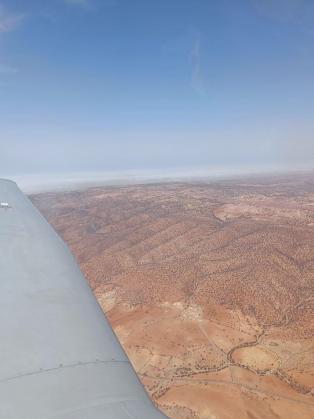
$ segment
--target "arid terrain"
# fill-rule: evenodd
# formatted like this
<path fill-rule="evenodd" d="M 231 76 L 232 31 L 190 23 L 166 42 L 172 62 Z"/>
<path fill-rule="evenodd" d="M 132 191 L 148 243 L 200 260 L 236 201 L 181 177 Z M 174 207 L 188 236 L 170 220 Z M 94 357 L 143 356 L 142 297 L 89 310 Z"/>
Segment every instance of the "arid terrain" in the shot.
<path fill-rule="evenodd" d="M 314 190 L 314 174 L 291 176 L 256 177 L 213 182 L 170 183 L 133 186 L 98 187 L 72 192 L 45 193 L 31 196 L 32 200 L 71 248 L 103 309 L 148 392 L 159 407 L 169 418 L 254 419 L 314 419 L 314 413 Z"/>

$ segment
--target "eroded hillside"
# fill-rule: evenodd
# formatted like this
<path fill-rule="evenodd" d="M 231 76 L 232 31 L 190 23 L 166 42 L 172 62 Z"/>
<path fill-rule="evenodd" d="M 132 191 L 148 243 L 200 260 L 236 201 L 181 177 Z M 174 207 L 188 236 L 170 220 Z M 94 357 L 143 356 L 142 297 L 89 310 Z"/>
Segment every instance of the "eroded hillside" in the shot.
<path fill-rule="evenodd" d="M 208 183 L 181 183 L 118 187 L 99 187 L 75 192 L 42 194 L 31 197 L 33 201 L 69 245 L 148 392 L 161 409 L 171 418 L 314 418 L 313 388 L 314 376 L 313 354 L 314 350 L 313 284 L 314 278 L 314 177 L 309 174 L 296 177 L 271 177 Z"/>

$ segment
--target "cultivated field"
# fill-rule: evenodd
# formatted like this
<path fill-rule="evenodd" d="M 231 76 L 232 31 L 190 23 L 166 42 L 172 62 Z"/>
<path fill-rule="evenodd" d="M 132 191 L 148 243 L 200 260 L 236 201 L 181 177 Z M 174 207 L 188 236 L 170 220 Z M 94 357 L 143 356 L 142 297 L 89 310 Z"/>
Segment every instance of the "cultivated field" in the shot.
<path fill-rule="evenodd" d="M 102 307 L 151 397 L 170 418 L 253 419 L 261 418 L 309 419 L 314 417 L 314 292 L 314 175 L 262 177 L 207 183 L 173 183 L 120 187 L 100 187 L 74 192 L 47 193 L 31 196 L 34 202 L 71 248 Z"/>

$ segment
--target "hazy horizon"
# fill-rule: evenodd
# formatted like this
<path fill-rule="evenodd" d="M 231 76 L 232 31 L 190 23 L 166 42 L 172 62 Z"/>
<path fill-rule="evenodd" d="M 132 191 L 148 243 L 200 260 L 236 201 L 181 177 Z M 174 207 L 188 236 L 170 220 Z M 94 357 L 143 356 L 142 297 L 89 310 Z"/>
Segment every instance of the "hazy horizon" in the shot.
<path fill-rule="evenodd" d="M 312 166 L 303 166 L 292 169 L 288 167 L 280 166 L 281 167 L 244 167 L 213 167 L 210 169 L 203 168 L 172 170 L 138 170 L 102 172 L 81 172 L 50 174 L 36 174 L 10 175 L 3 178 L 15 181 L 23 191 L 28 194 L 47 192 L 78 190 L 83 188 L 99 186 L 124 186 L 137 184 L 179 182 L 192 182 L 196 181 L 205 182 L 246 178 L 252 176 L 259 178 L 267 176 L 286 176 L 310 173 L 314 173 Z"/>

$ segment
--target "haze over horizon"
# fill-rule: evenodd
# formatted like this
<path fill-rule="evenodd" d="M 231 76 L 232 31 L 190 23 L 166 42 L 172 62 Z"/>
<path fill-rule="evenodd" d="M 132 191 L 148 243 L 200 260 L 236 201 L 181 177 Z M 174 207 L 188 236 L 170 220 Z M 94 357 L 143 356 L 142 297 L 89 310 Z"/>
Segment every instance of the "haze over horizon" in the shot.
<path fill-rule="evenodd" d="M 86 418 L 253 419 L 314 419 L 314 281 L 314 0 L 0 0 L 0 226 L 1 316 L 0 419 Z"/>
<path fill-rule="evenodd" d="M 44 3 L 38 0 L 0 0 L 0 177 L 87 173 L 161 172 L 187 170 L 234 170 L 314 167 L 314 52 L 314 4 L 309 0 L 256 0 L 224 1 L 161 0 L 157 2 L 116 0 L 56 0 Z"/>

